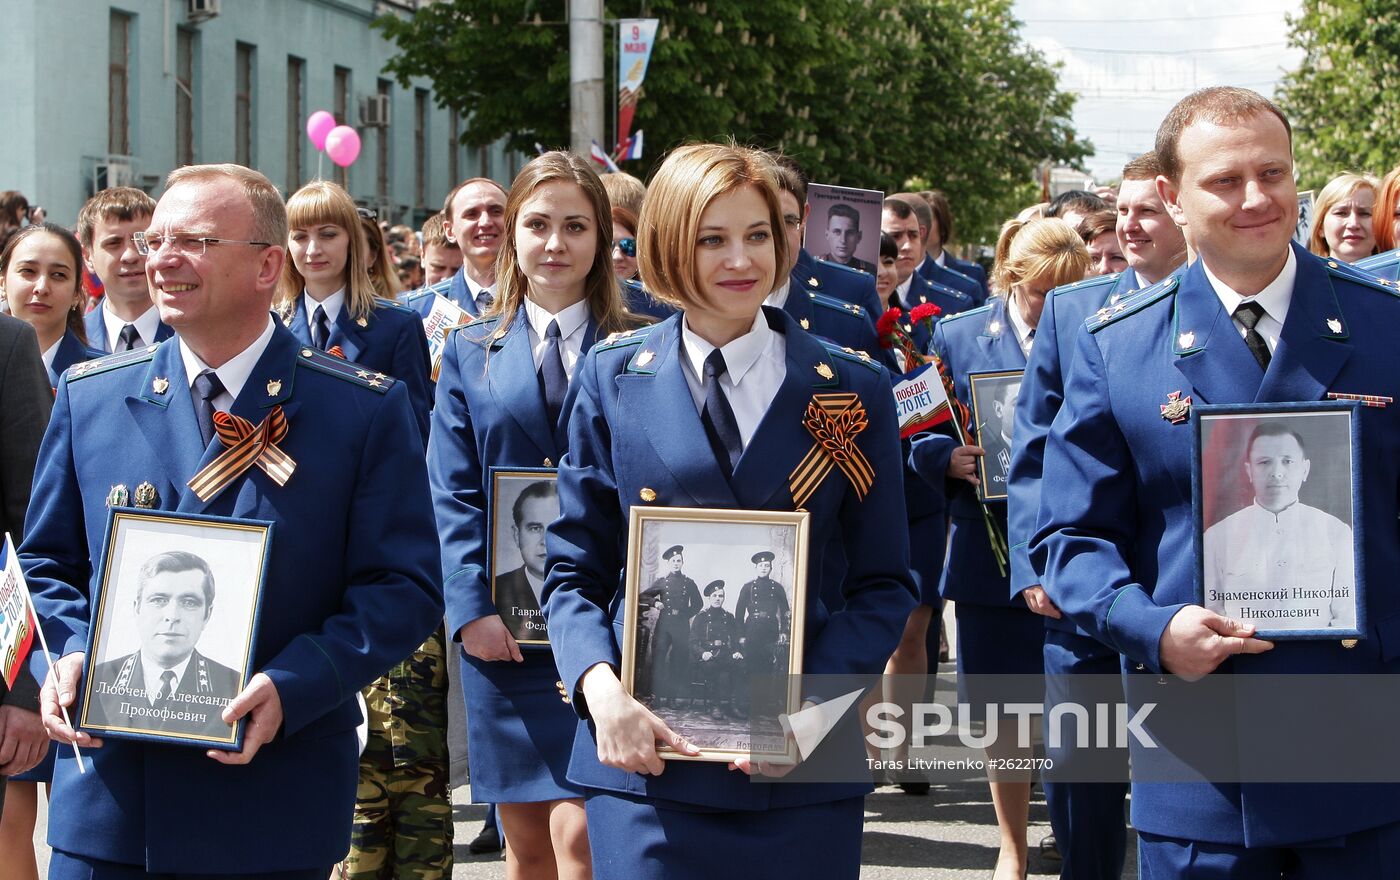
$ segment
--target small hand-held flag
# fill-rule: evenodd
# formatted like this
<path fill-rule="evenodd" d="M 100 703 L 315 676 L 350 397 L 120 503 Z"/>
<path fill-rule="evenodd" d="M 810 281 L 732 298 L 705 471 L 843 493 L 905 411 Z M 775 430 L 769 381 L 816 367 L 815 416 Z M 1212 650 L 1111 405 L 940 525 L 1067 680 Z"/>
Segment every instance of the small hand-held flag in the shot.
<path fill-rule="evenodd" d="M 595 139 L 591 144 L 590 155 L 593 161 L 602 167 L 602 173 L 612 173 L 620 170 L 613 160 Z"/>

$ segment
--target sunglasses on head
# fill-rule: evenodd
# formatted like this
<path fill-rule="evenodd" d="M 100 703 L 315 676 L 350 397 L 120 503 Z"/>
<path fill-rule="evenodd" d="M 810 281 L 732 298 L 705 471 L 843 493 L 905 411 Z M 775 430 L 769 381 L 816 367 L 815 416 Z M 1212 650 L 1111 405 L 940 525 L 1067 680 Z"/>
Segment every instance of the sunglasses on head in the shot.
<path fill-rule="evenodd" d="M 627 237 L 616 240 L 616 247 L 627 257 L 635 257 L 637 250 L 635 237 Z"/>

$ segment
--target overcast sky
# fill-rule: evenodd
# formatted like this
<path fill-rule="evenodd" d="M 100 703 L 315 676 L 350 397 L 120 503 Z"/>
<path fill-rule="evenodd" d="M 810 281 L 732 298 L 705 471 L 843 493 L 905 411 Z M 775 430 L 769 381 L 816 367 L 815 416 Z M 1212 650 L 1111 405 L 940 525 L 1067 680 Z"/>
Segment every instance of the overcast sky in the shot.
<path fill-rule="evenodd" d="M 1287 46 L 1288 26 L 1284 15 L 1299 12 L 1299 0 L 1178 0 L 1169 4 L 1127 4 L 1117 0 L 1015 0 L 1015 14 L 1023 23 L 1023 37 L 1052 61 L 1061 61 L 1060 88 L 1078 94 L 1073 120 L 1079 135 L 1092 141 L 1097 151 L 1085 164 L 1098 180 L 1116 179 L 1127 159 L 1150 148 L 1158 123 L 1175 101 L 1194 89 L 1214 85 L 1238 85 L 1271 96 L 1280 77 L 1299 63 L 1303 53 Z"/>

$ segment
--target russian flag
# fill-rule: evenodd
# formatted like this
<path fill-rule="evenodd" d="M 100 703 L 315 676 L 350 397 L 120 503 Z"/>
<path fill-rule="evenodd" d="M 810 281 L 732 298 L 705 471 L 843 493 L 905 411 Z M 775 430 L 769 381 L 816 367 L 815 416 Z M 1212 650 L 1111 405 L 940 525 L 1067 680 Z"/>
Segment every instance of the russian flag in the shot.
<path fill-rule="evenodd" d="M 592 159 L 604 169 L 604 173 L 618 172 L 620 170 L 613 160 L 599 144 L 595 139 L 591 142 L 590 155 Z"/>

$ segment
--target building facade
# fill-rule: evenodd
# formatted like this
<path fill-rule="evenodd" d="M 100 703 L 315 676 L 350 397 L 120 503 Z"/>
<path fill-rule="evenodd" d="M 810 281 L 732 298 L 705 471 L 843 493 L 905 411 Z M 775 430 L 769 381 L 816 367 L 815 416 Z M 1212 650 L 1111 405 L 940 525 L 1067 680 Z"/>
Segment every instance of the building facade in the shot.
<path fill-rule="evenodd" d="M 158 195 L 164 176 L 175 167 L 194 163 L 236 162 L 257 168 L 287 193 L 318 176 L 341 181 L 361 205 L 376 209 L 382 218 L 414 225 L 439 208 L 447 191 L 460 179 L 480 175 L 508 182 L 525 159 L 500 147 L 462 147 L 456 140 L 463 126 L 456 112 L 437 107 L 429 80 L 400 85 L 382 71 L 396 49 L 371 23 L 380 14 L 408 15 L 425 0 L 5 0 L 0 42 L 10 75 L 0 95 L 0 116 L 7 130 L 0 142 L 0 190 L 15 189 L 47 208 L 52 221 L 72 225 L 82 202 L 97 189 L 118 184 L 134 185 Z M 304 132 L 308 115 L 324 109 L 359 131 L 363 147 L 356 163 L 342 171 L 316 150 Z"/>

